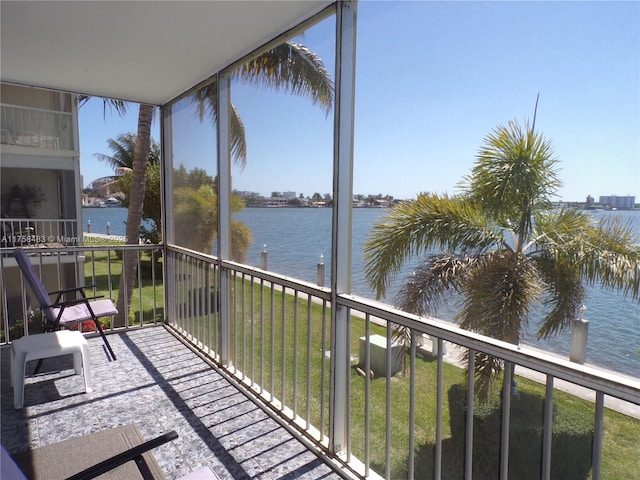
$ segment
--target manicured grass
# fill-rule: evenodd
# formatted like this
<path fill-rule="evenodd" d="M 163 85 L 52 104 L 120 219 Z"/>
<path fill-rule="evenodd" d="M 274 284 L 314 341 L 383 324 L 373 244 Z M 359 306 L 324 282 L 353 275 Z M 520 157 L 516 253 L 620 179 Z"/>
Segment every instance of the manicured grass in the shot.
<path fill-rule="evenodd" d="M 162 265 L 159 261 L 154 268 L 156 275 L 155 286 L 151 274 L 151 260 L 147 255 L 143 254 L 141 265 L 143 270 L 141 278 L 142 288 L 137 283 L 132 293 L 129 317 L 130 325 L 138 325 L 153 322 L 154 318 L 161 321 L 164 317 L 163 300 L 164 296 L 163 283 L 161 272 Z M 118 296 L 120 276 L 122 269 L 121 255 L 113 251 L 99 251 L 91 252 L 87 251 L 85 255 L 85 262 L 84 267 L 86 284 L 96 284 L 96 295 L 112 299 L 115 303 Z"/>

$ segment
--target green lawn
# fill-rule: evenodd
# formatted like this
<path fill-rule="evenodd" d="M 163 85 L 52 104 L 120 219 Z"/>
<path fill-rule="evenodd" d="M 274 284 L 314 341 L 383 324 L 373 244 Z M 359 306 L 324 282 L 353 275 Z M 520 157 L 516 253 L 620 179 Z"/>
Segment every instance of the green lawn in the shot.
<path fill-rule="evenodd" d="M 142 270 L 142 290 L 137 282 L 132 293 L 129 320 L 131 325 L 138 325 L 142 324 L 164 319 L 164 312 L 163 303 L 164 295 L 162 273 L 162 266 L 159 261 L 154 268 L 156 279 L 154 284 L 151 273 L 151 260 L 149 255 L 143 253 L 141 262 Z M 99 251 L 91 252 L 87 251 L 85 255 L 84 273 L 85 272 L 85 283 L 96 285 L 96 294 L 109 298 L 116 302 L 118 295 L 120 277 L 122 269 L 121 255 L 113 251 Z"/>

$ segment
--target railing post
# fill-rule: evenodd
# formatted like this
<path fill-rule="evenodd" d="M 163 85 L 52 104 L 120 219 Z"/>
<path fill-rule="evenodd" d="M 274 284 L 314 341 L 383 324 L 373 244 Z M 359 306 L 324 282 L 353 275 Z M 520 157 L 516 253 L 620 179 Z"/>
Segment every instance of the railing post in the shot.
<path fill-rule="evenodd" d="M 325 269 L 324 258 L 322 254 L 321 254 L 319 259 L 319 263 L 317 265 L 317 285 L 321 287 L 324 287 L 325 283 Z"/>
<path fill-rule="evenodd" d="M 264 244 L 263 245 L 261 253 L 261 269 L 266 270 L 268 270 L 268 257 L 267 246 L 268 245 Z"/>
<path fill-rule="evenodd" d="M 594 431 L 592 458 L 592 476 L 593 480 L 600 480 L 601 476 L 601 470 L 604 427 L 604 393 L 600 391 L 596 391 L 595 406 Z"/>
<path fill-rule="evenodd" d="M 572 321 L 571 341 L 570 348 L 570 361 L 575 362 L 580 364 L 584 364 L 586 360 L 586 356 L 588 333 L 589 321 L 582 318 L 584 312 L 587 308 L 583 305 L 579 310 L 580 314 L 579 318 Z"/>
<path fill-rule="evenodd" d="M 87 233 L 92 233 L 91 220 L 88 220 L 87 223 Z"/>
<path fill-rule="evenodd" d="M 511 400 L 514 376 L 515 365 L 511 362 L 504 361 L 504 366 L 503 388 L 502 397 L 502 409 L 501 416 L 502 420 L 501 431 L 501 443 L 500 466 L 500 480 L 508 480 L 509 452 L 510 428 L 511 410 Z"/>
<path fill-rule="evenodd" d="M 106 233 L 107 235 L 111 235 L 111 226 L 110 222 L 107 222 Z"/>

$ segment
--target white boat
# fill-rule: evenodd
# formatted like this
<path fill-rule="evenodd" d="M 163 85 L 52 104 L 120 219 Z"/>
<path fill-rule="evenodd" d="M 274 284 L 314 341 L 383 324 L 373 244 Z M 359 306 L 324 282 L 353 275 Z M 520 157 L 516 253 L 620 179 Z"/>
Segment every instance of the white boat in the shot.
<path fill-rule="evenodd" d="M 101 200 L 98 199 L 94 199 L 90 204 L 86 205 L 85 206 L 85 207 L 90 208 L 102 208 L 106 207 L 105 202 Z"/>
<path fill-rule="evenodd" d="M 119 207 L 121 206 L 121 202 L 117 199 L 113 197 L 111 197 L 106 200 L 106 206 L 109 207 Z"/>

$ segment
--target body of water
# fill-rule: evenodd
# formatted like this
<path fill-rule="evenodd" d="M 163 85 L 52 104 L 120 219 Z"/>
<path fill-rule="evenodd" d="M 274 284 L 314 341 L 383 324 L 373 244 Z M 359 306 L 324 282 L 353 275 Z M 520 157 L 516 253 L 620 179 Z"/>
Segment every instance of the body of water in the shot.
<path fill-rule="evenodd" d="M 82 223 L 84 232 L 88 232 L 88 224 L 91 223 L 91 232 L 99 234 L 107 234 L 108 225 L 111 229 L 111 235 L 124 237 L 126 232 L 126 222 L 128 210 L 122 207 L 103 207 L 101 208 L 87 207 L 82 208 Z M 150 223 L 147 227 L 151 227 L 152 221 Z"/>
<path fill-rule="evenodd" d="M 125 236 L 127 212 L 127 208 L 118 207 L 90 208 L 84 207 L 82 210 L 82 219 L 83 231 L 86 232 L 89 230 L 89 224 L 92 233 L 107 234 L 107 229 L 110 225 L 112 235 Z"/>
<path fill-rule="evenodd" d="M 331 234 L 332 210 L 327 208 L 247 208 L 233 217 L 249 226 L 253 234 L 253 243 L 248 252 L 247 264 L 257 266 L 261 265 L 261 254 L 264 244 L 268 253 L 268 270 L 315 283 L 318 263 L 321 255 L 326 266 L 326 278 L 328 282 L 331 259 Z M 585 319 L 589 320 L 587 362 L 634 376 L 640 376 L 640 305 L 616 291 L 605 290 L 596 286 L 587 288 Z M 365 281 L 362 247 L 373 224 L 385 213 L 384 209 L 364 209 L 353 210 L 353 238 L 352 293 L 374 299 L 374 294 Z M 126 209 L 120 208 L 83 209 L 83 224 L 86 231 L 87 220 L 91 219 L 93 233 L 106 233 L 106 222 L 110 221 L 113 235 L 124 235 Z M 549 340 L 538 341 L 535 336 L 539 323 L 533 318 L 530 323 L 524 343 L 563 355 L 568 356 L 571 332 L 568 330 Z M 610 215 L 622 216 L 624 221 L 630 221 L 640 232 L 640 211 L 626 211 L 608 212 L 601 211 L 592 213 L 594 220 Z M 394 295 L 420 260 L 416 259 L 409 263 L 390 288 L 387 301 L 392 304 Z M 436 316 L 445 320 L 452 320 L 455 313 L 455 305 L 437 311 Z"/>

